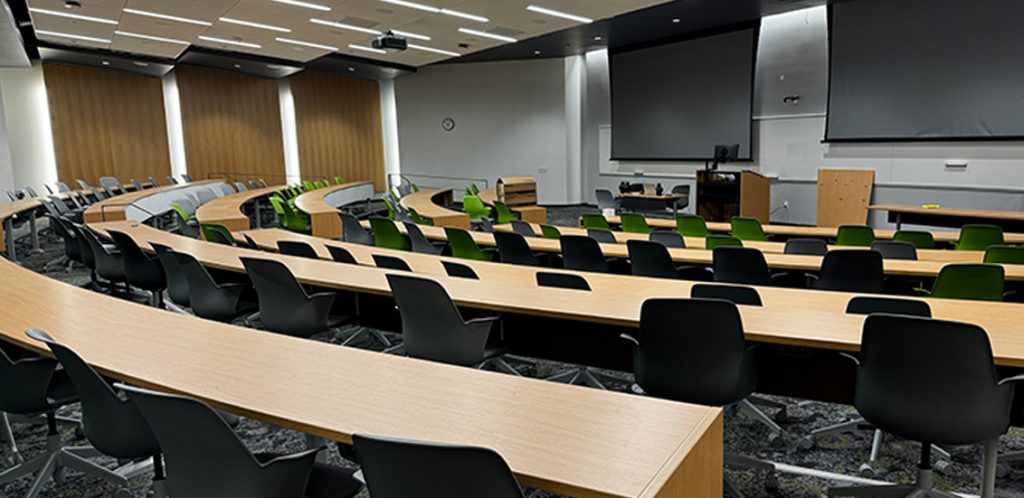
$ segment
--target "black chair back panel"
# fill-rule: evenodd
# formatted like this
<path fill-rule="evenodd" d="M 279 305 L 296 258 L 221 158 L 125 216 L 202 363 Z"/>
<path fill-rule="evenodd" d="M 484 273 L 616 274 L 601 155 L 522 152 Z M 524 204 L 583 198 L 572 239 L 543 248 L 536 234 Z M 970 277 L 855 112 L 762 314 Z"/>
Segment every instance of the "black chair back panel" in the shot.
<path fill-rule="evenodd" d="M 590 291 L 591 287 L 584 277 L 576 275 L 562 273 L 548 272 L 538 272 L 536 275 L 537 285 L 544 287 L 552 287 L 586 291 Z"/>
<path fill-rule="evenodd" d="M 443 287 L 433 280 L 403 275 L 389 274 L 387 278 L 402 318 L 402 335 L 408 356 L 457 365 L 474 365 L 484 360 L 484 352 L 492 323 L 486 323 L 484 327 L 469 327 Z"/>
<path fill-rule="evenodd" d="M 633 275 L 658 278 L 667 278 L 671 279 L 680 277 L 678 271 L 665 245 L 659 242 L 636 240 L 628 240 L 627 247 Z"/>
<path fill-rule="evenodd" d="M 649 235 L 649 240 L 655 242 L 659 242 L 670 248 L 685 248 L 685 240 L 680 233 L 673 230 L 658 229 L 653 231 Z"/>
<path fill-rule="evenodd" d="M 828 252 L 823 259 L 819 280 L 813 282 L 813 287 L 818 289 L 851 292 L 879 293 L 883 291 L 884 270 L 882 255 L 876 251 L 852 249 L 854 250 L 833 250 Z"/>
<path fill-rule="evenodd" d="M 499 231 L 495 231 L 493 235 L 497 248 L 499 260 L 504 263 L 532 266 L 541 266 L 541 262 L 532 252 L 524 235 L 518 233 Z"/>
<path fill-rule="evenodd" d="M 257 291 L 260 311 L 260 320 L 268 330 L 294 336 L 305 337 L 327 330 L 331 310 L 335 300 L 335 293 L 326 293 L 310 296 L 285 265 L 279 261 L 242 257 L 241 260 L 249 277 Z"/>
<path fill-rule="evenodd" d="M 762 306 L 762 301 L 759 294 L 756 289 L 749 287 L 731 285 L 711 284 L 695 284 L 691 289 L 691 297 L 695 298 L 714 299 L 720 299 L 728 301 L 738 305 Z"/>
<path fill-rule="evenodd" d="M 611 267 L 605 258 L 597 240 L 588 236 L 563 235 L 559 240 L 564 261 L 564 268 L 571 270 L 610 273 Z"/>
<path fill-rule="evenodd" d="M 479 278 L 475 271 L 469 266 L 463 264 L 447 261 L 442 261 L 442 264 L 448 276 L 453 277 L 472 279 L 479 280 Z"/>
<path fill-rule="evenodd" d="M 318 260 L 320 259 L 314 248 L 309 244 L 303 241 L 295 241 L 279 240 L 277 243 L 279 252 L 284 255 L 288 255 Z"/>
<path fill-rule="evenodd" d="M 914 316 L 928 318 L 932 316 L 930 307 L 927 302 L 910 299 L 902 299 L 864 296 L 858 296 L 851 299 L 848 303 L 846 313 L 855 314 L 863 314 L 882 313 Z"/>
<path fill-rule="evenodd" d="M 764 255 L 760 250 L 754 248 L 736 247 L 716 247 L 713 251 L 713 259 L 714 281 L 719 282 L 732 283 L 750 285 L 772 285 L 772 279 Z"/>

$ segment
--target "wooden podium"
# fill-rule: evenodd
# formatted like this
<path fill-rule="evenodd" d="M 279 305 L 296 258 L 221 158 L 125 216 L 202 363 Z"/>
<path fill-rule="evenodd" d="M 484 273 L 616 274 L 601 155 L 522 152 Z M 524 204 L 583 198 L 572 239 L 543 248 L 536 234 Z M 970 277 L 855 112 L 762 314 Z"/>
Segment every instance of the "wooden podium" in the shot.
<path fill-rule="evenodd" d="M 751 217 L 765 224 L 769 223 L 771 182 L 768 178 L 752 171 L 734 172 L 711 171 L 701 170 L 696 173 L 697 195 L 697 213 L 709 221 L 727 221 L 736 216 Z"/>

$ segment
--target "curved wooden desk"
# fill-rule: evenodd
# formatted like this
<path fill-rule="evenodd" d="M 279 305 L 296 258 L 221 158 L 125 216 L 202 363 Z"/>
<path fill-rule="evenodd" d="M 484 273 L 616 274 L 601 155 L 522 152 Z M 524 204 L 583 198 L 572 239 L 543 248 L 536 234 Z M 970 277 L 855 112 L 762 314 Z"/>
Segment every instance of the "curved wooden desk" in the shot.
<path fill-rule="evenodd" d="M 295 207 L 310 217 L 312 233 L 318 237 L 335 238 L 342 236 L 342 227 L 338 212 L 338 208 L 346 204 L 363 199 L 368 200 L 374 195 L 373 183 L 368 181 L 329 186 L 304 193 L 297 197 L 295 201 Z"/>
<path fill-rule="evenodd" d="M 1007 232 L 1020 231 L 1024 230 L 1024 212 L 1016 211 L 1005 211 L 942 207 L 936 208 L 925 208 L 919 205 L 880 204 L 867 206 L 869 210 L 882 211 L 888 212 L 888 221 L 897 225 L 898 230 L 904 223 L 908 224 L 959 228 L 965 224 L 972 223 L 994 224 L 1000 226 Z"/>
<path fill-rule="evenodd" d="M 185 184 L 167 185 L 139 191 L 135 191 L 103 200 L 95 203 L 85 210 L 83 220 L 87 223 L 124 220 L 129 218 L 129 209 L 134 204 L 149 198 L 163 197 L 170 193 L 182 195 L 192 190 L 206 187 L 225 182 L 224 180 L 205 180 Z M 174 198 L 168 197 L 166 204 L 163 208 L 165 212 Z M 139 210 L 144 215 L 149 214 Z"/>
<path fill-rule="evenodd" d="M 444 227 L 448 226 L 466 229 L 470 229 L 470 218 L 466 213 L 449 209 L 442 205 L 453 203 L 453 189 L 422 189 L 421 191 L 412 193 L 401 198 L 400 202 L 403 207 L 414 210 L 420 215 L 431 219 L 435 227 Z"/>
<path fill-rule="evenodd" d="M 34 273 L 7 262 L 0 262 L 0 280 L 20 284 L 0 286 L 0 300 L 13 312 L 0 314 L 0 339 L 46 354 L 46 348 L 23 335 L 26 328 L 39 327 L 76 351 L 102 374 L 131 384 L 193 396 L 228 411 L 336 441 L 350 442 L 352 434 L 361 433 L 490 447 L 502 455 L 523 484 L 566 495 L 586 497 L 720 497 L 722 492 L 722 410 L 535 380 L 348 348 L 228 325 L 159 310 L 84 290 Z M 155 238 L 219 264 L 238 267 L 238 255 L 274 257 L 265 253 L 210 244 L 120 222 L 107 226 L 125 228 L 138 239 Z M 300 275 L 327 271 L 340 278 L 338 264 L 280 257 Z M 386 286 L 382 270 L 366 269 L 355 273 L 371 275 L 378 284 Z"/>
<path fill-rule="evenodd" d="M 286 186 L 273 186 L 264 188 L 249 190 L 218 198 L 204 204 L 197 209 L 195 216 L 199 223 L 206 224 L 217 224 L 222 225 L 232 232 L 252 229 L 249 216 L 242 212 L 242 208 L 245 204 L 273 194 Z M 255 216 L 259 217 L 258 210 Z"/>
<path fill-rule="evenodd" d="M 509 206 L 512 211 L 518 213 L 522 221 L 532 223 L 547 224 L 547 212 L 545 208 L 535 205 L 527 206 Z M 479 197 L 485 204 L 493 206 L 495 201 L 498 199 L 496 188 L 489 188 L 479 191 Z"/>
<path fill-rule="evenodd" d="M 37 198 L 30 198 L 16 201 L 0 203 L 0 251 L 8 251 L 8 257 L 13 261 L 17 262 L 17 256 L 14 243 L 14 230 L 13 223 L 15 217 L 23 214 L 28 213 L 30 222 L 33 226 L 32 229 L 33 237 L 37 237 L 37 232 L 35 228 L 36 219 L 35 211 L 43 205 L 40 202 Z M 34 238 L 34 246 L 38 247 L 38 240 Z"/>

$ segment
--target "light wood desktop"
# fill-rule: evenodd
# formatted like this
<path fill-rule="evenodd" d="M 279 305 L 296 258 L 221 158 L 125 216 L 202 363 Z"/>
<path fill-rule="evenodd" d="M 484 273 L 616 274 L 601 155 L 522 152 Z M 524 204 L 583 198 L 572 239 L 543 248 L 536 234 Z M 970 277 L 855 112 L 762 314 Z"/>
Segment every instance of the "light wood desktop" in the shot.
<path fill-rule="evenodd" d="M 1005 211 L 942 207 L 928 208 L 918 205 L 879 204 L 867 206 L 869 210 L 889 212 L 890 223 L 896 223 L 898 228 L 904 223 L 937 226 L 961 226 L 966 223 L 986 223 L 1004 226 L 1007 231 L 1018 230 L 1024 225 L 1024 212 L 1018 211 Z"/>
<path fill-rule="evenodd" d="M 587 497 L 720 497 L 722 493 L 722 422 L 720 409 L 571 386 L 354 349 L 228 325 L 159 310 L 88 291 L 34 273 L 7 262 L 0 262 L 0 280 L 19 284 L 0 286 L 0 299 L 11 312 L 0 314 L 0 338 L 45 354 L 45 348 L 24 336 L 26 328 L 39 327 L 76 351 L 105 376 L 144 387 L 185 394 L 231 412 L 336 441 L 350 442 L 353 434 L 360 433 L 489 447 L 500 453 L 523 484 L 565 495 Z M 261 256 L 255 252 L 206 243 L 164 233 L 180 250 L 195 249 L 198 255 L 237 267 L 239 255 Z M 301 274 L 327 269 L 340 278 L 337 264 L 280 257 Z M 365 269 L 378 284 L 386 285 L 382 270 Z M 137 236 L 155 236 L 155 229 L 129 229 Z M 110 225 L 128 228 L 131 222 Z"/>
<path fill-rule="evenodd" d="M 29 198 L 15 201 L 0 203 L 0 251 L 7 251 L 9 245 L 13 249 L 13 219 L 17 216 L 26 215 L 30 216 L 30 222 L 34 224 L 36 223 L 35 211 L 42 206 L 38 198 Z M 13 260 L 17 260 L 16 255 L 8 256 Z M 34 228 L 31 233 L 36 234 L 37 232 Z"/>
<path fill-rule="evenodd" d="M 450 205 L 453 201 L 453 189 L 422 189 L 418 192 L 411 193 L 401 198 L 400 202 L 403 208 L 415 210 L 418 214 L 432 220 L 435 226 L 440 227 L 447 226 L 466 229 L 470 229 L 470 218 L 466 213 L 446 208 L 441 204 Z"/>
<path fill-rule="evenodd" d="M 204 204 L 197 209 L 195 216 L 200 224 L 217 224 L 222 225 L 232 232 L 247 230 L 251 228 L 251 224 L 249 216 L 242 212 L 242 208 L 245 204 L 273 194 L 286 187 L 282 185 L 249 190 L 218 198 Z M 258 211 L 255 216 L 259 217 Z"/>
<path fill-rule="evenodd" d="M 510 210 L 520 215 L 521 220 L 531 223 L 538 223 L 542 224 L 547 223 L 547 209 L 536 205 L 524 205 L 522 206 L 509 206 Z M 480 191 L 478 195 L 483 202 L 488 205 L 493 206 L 494 202 L 498 200 L 497 191 L 495 188 L 488 188 Z"/>
<path fill-rule="evenodd" d="M 318 237 L 335 238 L 342 236 L 342 227 L 338 208 L 325 202 L 325 197 L 341 190 L 374 184 L 370 181 L 362 181 L 330 186 L 306 192 L 298 196 L 295 201 L 295 207 L 310 217 L 311 232 Z"/>
<path fill-rule="evenodd" d="M 166 185 L 149 189 L 127 193 L 97 202 L 87 208 L 83 215 L 83 219 L 86 223 L 125 220 L 127 208 L 132 204 L 150 196 L 176 190 L 187 189 L 198 186 L 224 182 L 220 180 L 204 180 L 185 184 Z"/>

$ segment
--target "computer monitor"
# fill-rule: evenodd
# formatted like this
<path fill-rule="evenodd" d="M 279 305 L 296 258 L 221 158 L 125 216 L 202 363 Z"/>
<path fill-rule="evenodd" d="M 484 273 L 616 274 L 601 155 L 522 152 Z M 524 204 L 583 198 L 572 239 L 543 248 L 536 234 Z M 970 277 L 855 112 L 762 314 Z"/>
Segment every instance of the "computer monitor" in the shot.
<path fill-rule="evenodd" d="M 737 160 L 739 156 L 739 144 L 732 144 L 730 145 L 716 145 L 714 151 L 714 158 L 711 164 L 706 164 L 706 169 L 710 171 L 717 170 L 718 165 Z"/>

